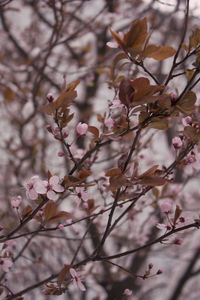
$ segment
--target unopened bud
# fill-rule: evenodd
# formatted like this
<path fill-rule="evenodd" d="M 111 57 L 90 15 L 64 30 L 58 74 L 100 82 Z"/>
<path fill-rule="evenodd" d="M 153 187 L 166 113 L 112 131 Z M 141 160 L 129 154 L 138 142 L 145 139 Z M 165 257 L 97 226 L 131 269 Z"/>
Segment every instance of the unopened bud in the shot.
<path fill-rule="evenodd" d="M 49 102 L 53 102 L 54 98 L 54 97 L 52 93 L 48 93 L 46 97 Z"/>

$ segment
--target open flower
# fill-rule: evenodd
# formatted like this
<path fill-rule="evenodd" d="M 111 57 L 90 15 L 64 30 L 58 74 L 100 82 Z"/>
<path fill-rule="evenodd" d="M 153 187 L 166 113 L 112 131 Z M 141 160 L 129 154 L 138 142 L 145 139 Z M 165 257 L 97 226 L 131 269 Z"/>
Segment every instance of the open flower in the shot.
<path fill-rule="evenodd" d="M 31 177 L 25 184 L 26 194 L 27 198 L 31 199 L 32 200 L 36 200 L 38 198 L 38 194 L 44 194 L 46 193 L 46 189 L 45 182 L 40 179 L 38 175 Z"/>
<path fill-rule="evenodd" d="M 84 285 L 83 285 L 79 275 L 78 274 L 75 269 L 71 268 L 70 267 L 70 271 L 69 269 L 71 276 L 72 276 L 74 285 L 80 289 L 81 291 L 85 291 L 86 289 Z"/>
<path fill-rule="evenodd" d="M 58 176 L 52 176 L 49 181 L 50 182 L 46 182 L 46 187 L 47 193 L 46 191 L 48 199 L 55 201 L 58 199 L 59 195 L 54 192 L 62 192 L 64 191 L 64 187 L 58 182 L 60 181 Z"/>

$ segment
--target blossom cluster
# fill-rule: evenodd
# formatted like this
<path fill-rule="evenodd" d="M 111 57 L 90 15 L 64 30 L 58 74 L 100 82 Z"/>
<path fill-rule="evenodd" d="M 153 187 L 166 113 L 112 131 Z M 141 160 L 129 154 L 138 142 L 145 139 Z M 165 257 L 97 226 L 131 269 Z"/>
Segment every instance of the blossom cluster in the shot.
<path fill-rule="evenodd" d="M 38 198 L 38 194 L 46 194 L 47 198 L 50 200 L 56 201 L 57 200 L 59 196 L 57 193 L 61 193 L 64 191 L 64 187 L 60 184 L 60 180 L 58 176 L 53 176 L 48 180 L 50 181 L 42 180 L 39 177 L 39 176 L 36 175 L 32 177 L 25 183 L 26 194 L 27 198 L 31 200 L 35 200 Z"/>

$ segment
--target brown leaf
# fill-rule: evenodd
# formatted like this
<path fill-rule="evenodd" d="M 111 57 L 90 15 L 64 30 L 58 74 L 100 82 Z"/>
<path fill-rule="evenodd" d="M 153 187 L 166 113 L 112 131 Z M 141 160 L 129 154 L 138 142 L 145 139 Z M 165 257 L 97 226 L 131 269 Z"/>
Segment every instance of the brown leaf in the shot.
<path fill-rule="evenodd" d="M 199 46 L 200 44 L 200 28 L 196 28 L 193 32 L 189 39 L 189 50 L 190 50 Z"/>
<path fill-rule="evenodd" d="M 79 177 L 81 181 L 85 180 L 86 178 L 92 174 L 92 172 L 84 168 L 82 168 L 77 175 L 78 179 Z"/>
<path fill-rule="evenodd" d="M 148 45 L 142 55 L 143 55 L 144 58 L 152 58 L 159 61 L 162 60 L 166 59 L 176 54 L 176 50 L 169 46 L 164 46 Z"/>
<path fill-rule="evenodd" d="M 22 219 L 24 219 L 30 215 L 32 211 L 32 207 L 29 205 L 28 205 L 24 208 L 23 212 Z"/>
<path fill-rule="evenodd" d="M 60 272 L 58 276 L 58 286 L 61 286 L 62 284 L 65 279 L 69 274 L 70 265 L 65 265 Z"/>
<path fill-rule="evenodd" d="M 196 94 L 194 92 L 190 91 L 188 91 L 184 97 L 179 101 L 178 102 L 178 106 L 179 106 L 185 111 L 190 111 L 194 109 L 194 107 L 196 100 Z"/>
<path fill-rule="evenodd" d="M 14 100 L 16 95 L 14 91 L 9 87 L 8 87 L 3 91 L 3 95 L 6 101 L 11 102 Z"/>
<path fill-rule="evenodd" d="M 97 127 L 93 126 L 88 126 L 88 131 L 92 133 L 95 137 L 96 138 L 100 137 L 99 136 L 99 129 Z"/>
<path fill-rule="evenodd" d="M 118 175 L 121 175 L 122 173 L 120 168 L 113 168 L 109 170 L 105 173 L 105 175 L 110 177 Z"/>
<path fill-rule="evenodd" d="M 117 43 L 121 49 L 123 49 L 126 53 L 126 48 L 124 43 L 119 34 L 111 29 L 110 30 L 110 31 L 114 39 Z"/>
<path fill-rule="evenodd" d="M 136 20 L 133 22 L 131 27 L 129 31 L 125 34 L 124 38 L 124 42 L 126 46 L 126 47 L 135 49 L 139 51 L 143 50 L 142 49 L 142 46 L 144 43 L 146 39 L 147 35 L 147 22 L 146 18 L 141 19 L 143 20 Z"/>
<path fill-rule="evenodd" d="M 46 205 L 44 209 L 44 214 L 46 222 L 47 221 L 52 218 L 52 217 L 56 215 L 57 207 L 56 205 L 53 201 L 49 201 Z"/>
<path fill-rule="evenodd" d="M 65 211 L 61 211 L 55 214 L 55 215 L 48 219 L 48 223 L 54 223 L 62 220 L 63 219 L 69 218 L 70 215 L 71 214 Z"/>
<path fill-rule="evenodd" d="M 182 213 L 182 209 L 178 206 L 180 205 L 176 205 L 175 215 L 174 216 L 173 225 L 175 226 L 178 219 Z"/>
<path fill-rule="evenodd" d="M 151 176 L 147 176 L 142 178 L 139 180 L 139 184 L 142 184 L 152 186 L 159 186 L 163 185 L 168 181 L 164 178 L 152 175 Z"/>
<path fill-rule="evenodd" d="M 157 169 L 159 165 L 154 165 L 154 166 L 150 168 L 138 177 L 139 178 L 141 178 L 152 175 L 153 174 L 154 174 Z"/>
<path fill-rule="evenodd" d="M 119 89 L 119 98 L 122 103 L 126 106 L 129 107 L 131 102 L 133 101 L 134 91 L 134 90 L 130 83 L 130 80 L 124 79 L 120 82 Z"/>

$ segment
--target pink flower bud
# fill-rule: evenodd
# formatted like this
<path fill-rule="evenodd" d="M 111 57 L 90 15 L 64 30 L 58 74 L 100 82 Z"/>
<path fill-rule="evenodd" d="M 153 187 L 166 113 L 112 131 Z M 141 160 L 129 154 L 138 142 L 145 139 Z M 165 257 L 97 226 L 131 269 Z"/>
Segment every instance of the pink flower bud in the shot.
<path fill-rule="evenodd" d="M 159 269 L 156 274 L 159 275 L 163 273 L 164 272 L 160 269 Z"/>
<path fill-rule="evenodd" d="M 129 289 L 125 289 L 123 294 L 127 296 L 131 296 L 133 292 Z"/>
<path fill-rule="evenodd" d="M 175 238 L 174 244 L 177 245 L 181 245 L 182 244 L 184 240 L 181 238 L 177 238 L 176 240 Z"/>
<path fill-rule="evenodd" d="M 67 138 L 69 134 L 68 132 L 64 132 L 63 137 L 63 138 Z"/>
<path fill-rule="evenodd" d="M 152 269 L 153 268 L 153 264 L 151 262 L 148 267 L 150 268 L 148 269 Z"/>
<path fill-rule="evenodd" d="M 59 127 L 56 127 L 55 130 L 55 132 L 60 132 L 61 131 Z"/>
<path fill-rule="evenodd" d="M 49 102 L 53 102 L 54 98 L 54 97 L 52 93 L 48 93 L 46 97 Z"/>
<path fill-rule="evenodd" d="M 63 224 L 59 224 L 58 227 L 58 229 L 63 230 L 64 229 L 64 225 Z"/>
<path fill-rule="evenodd" d="M 56 154 L 60 157 L 63 157 L 65 154 L 62 152 L 58 152 L 58 154 Z"/>
<path fill-rule="evenodd" d="M 88 129 L 88 125 L 85 123 L 83 123 L 79 122 L 76 128 L 76 131 L 78 135 L 82 136 L 86 135 Z"/>
<path fill-rule="evenodd" d="M 60 140 L 60 136 L 58 134 L 54 134 L 54 138 L 58 140 Z"/>
<path fill-rule="evenodd" d="M 172 139 L 172 143 L 175 149 L 180 149 L 181 148 L 183 144 L 181 139 L 179 138 L 181 137 L 175 137 Z"/>

